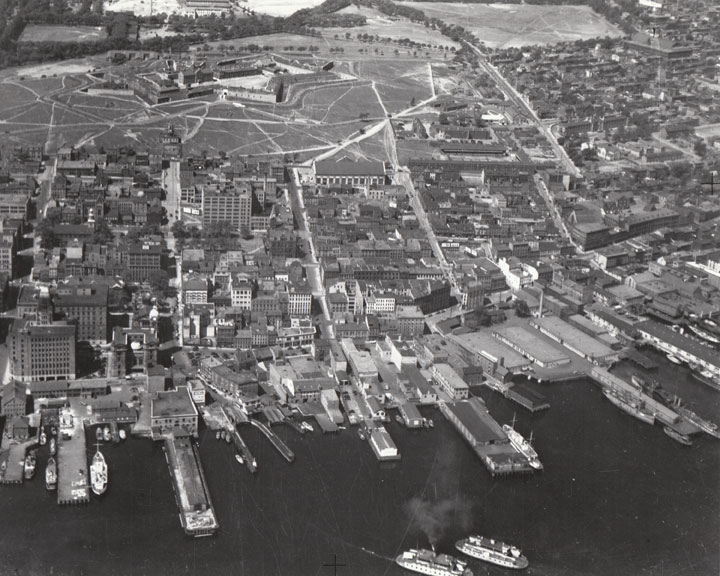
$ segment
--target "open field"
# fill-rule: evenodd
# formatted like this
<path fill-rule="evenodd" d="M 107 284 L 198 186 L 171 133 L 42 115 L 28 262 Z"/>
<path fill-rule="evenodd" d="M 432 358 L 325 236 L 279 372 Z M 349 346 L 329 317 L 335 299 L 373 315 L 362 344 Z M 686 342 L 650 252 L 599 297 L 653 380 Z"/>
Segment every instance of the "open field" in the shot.
<path fill-rule="evenodd" d="M 296 117 L 304 117 L 317 122 L 330 123 L 358 120 L 361 114 L 367 114 L 369 118 L 384 118 L 384 112 L 377 99 L 376 95 L 369 85 L 343 85 L 336 87 L 330 86 L 307 91 L 303 95 L 299 103 L 299 108 L 296 113 Z"/>
<path fill-rule="evenodd" d="M 47 42 L 74 43 L 93 42 L 107 38 L 107 34 L 103 27 L 81 26 L 45 25 L 40 25 L 30 24 L 25 27 L 19 39 L 19 42 Z"/>
<path fill-rule="evenodd" d="M 396 39 L 409 39 L 415 42 L 424 44 L 459 47 L 456 43 L 432 28 L 427 28 L 422 24 L 414 23 L 402 18 L 391 18 L 376 10 L 363 7 L 350 6 L 343 9 L 338 13 L 364 15 L 367 19 L 367 24 L 352 28 L 323 28 L 323 34 L 331 36 L 337 34 L 344 38 L 347 31 L 354 37 L 359 34 L 365 34 Z M 413 8 L 424 8 L 425 4 L 419 4 L 411 2 Z"/>
<path fill-rule="evenodd" d="M 430 77 L 430 65 L 423 60 L 415 59 L 397 59 L 379 62 L 372 58 L 355 63 L 349 67 L 351 72 L 361 78 L 375 82 L 375 88 L 389 113 L 394 113 L 409 107 L 413 98 L 418 103 L 432 96 L 432 87 Z"/>
<path fill-rule="evenodd" d="M 475 4 L 432 2 L 400 2 L 400 4 L 424 11 L 427 15 L 441 19 L 449 23 L 457 24 L 474 33 L 477 38 L 491 48 L 502 48 L 541 44 L 548 44 L 607 36 L 614 37 L 622 36 L 622 32 L 588 7 L 564 5 L 549 6 L 522 4 Z"/>
<path fill-rule="evenodd" d="M 263 13 L 273 16 L 288 16 L 301 9 L 314 7 L 322 3 L 325 0 L 245 0 L 241 5 L 251 9 L 259 13 Z"/>

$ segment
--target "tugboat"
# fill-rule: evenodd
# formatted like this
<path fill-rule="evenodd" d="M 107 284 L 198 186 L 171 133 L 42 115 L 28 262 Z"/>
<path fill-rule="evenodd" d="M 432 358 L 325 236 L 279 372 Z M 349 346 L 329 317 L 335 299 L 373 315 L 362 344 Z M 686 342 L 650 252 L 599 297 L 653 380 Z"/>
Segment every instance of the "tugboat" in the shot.
<path fill-rule="evenodd" d="M 364 430 L 363 430 L 362 426 L 358 428 L 358 435 L 362 441 L 367 439 L 367 437 Z"/>
<path fill-rule="evenodd" d="M 24 477 L 27 481 L 34 477 L 36 466 L 36 457 L 34 451 L 30 451 L 27 455 L 24 462 Z"/>
<path fill-rule="evenodd" d="M 300 425 L 302 429 L 306 431 L 307 432 L 314 432 L 314 429 L 312 425 L 307 422 L 303 421 Z"/>
<path fill-rule="evenodd" d="M 49 451 L 51 456 L 55 456 L 57 448 L 57 442 L 55 438 L 51 438 L 50 443 Z"/>
<path fill-rule="evenodd" d="M 120 429 L 118 434 L 119 434 L 120 441 L 121 440 L 125 440 L 127 436 L 125 431 L 124 429 Z"/>
<path fill-rule="evenodd" d="M 435 554 L 433 551 L 424 549 L 411 549 L 404 552 L 396 557 L 396 563 L 407 570 L 424 574 L 435 576 L 472 576 L 472 571 L 467 568 L 467 563 L 450 555 L 442 554 Z"/>
<path fill-rule="evenodd" d="M 666 356 L 669 361 L 677 365 L 678 365 L 682 364 L 682 360 L 681 360 L 672 354 L 669 354 L 669 352 Z"/>
<path fill-rule="evenodd" d="M 57 487 L 57 467 L 55 459 L 52 457 L 50 457 L 47 463 L 45 474 L 45 481 L 47 491 L 54 491 Z"/>
<path fill-rule="evenodd" d="M 106 442 L 109 442 L 112 438 L 111 432 L 109 426 L 105 426 L 103 430 L 103 437 Z"/>
<path fill-rule="evenodd" d="M 44 429 L 41 433 L 39 442 L 41 446 L 42 445 L 45 445 L 47 442 L 47 437 L 45 432 Z"/>
<path fill-rule="evenodd" d="M 682 444 L 687 446 L 691 446 L 693 442 L 691 438 L 684 434 L 680 433 L 666 425 L 663 429 L 664 433 L 673 439 Z"/>
<path fill-rule="evenodd" d="M 95 455 L 94 455 L 90 469 L 91 485 L 93 493 L 99 496 L 103 494 L 106 490 L 108 481 L 108 471 L 106 462 L 103 455 L 99 450 L 99 443 Z"/>
<path fill-rule="evenodd" d="M 432 419 L 428 419 L 428 425 L 430 429 L 434 428 L 434 423 Z"/>
<path fill-rule="evenodd" d="M 244 463 L 244 459 L 238 453 L 237 455 L 236 453 L 235 458 L 239 464 L 243 465 Z"/>
<path fill-rule="evenodd" d="M 529 563 L 527 559 L 518 548 L 501 542 L 479 536 L 469 536 L 468 538 L 457 541 L 455 545 L 459 551 L 472 557 L 507 568 L 524 569 L 528 567 Z"/>

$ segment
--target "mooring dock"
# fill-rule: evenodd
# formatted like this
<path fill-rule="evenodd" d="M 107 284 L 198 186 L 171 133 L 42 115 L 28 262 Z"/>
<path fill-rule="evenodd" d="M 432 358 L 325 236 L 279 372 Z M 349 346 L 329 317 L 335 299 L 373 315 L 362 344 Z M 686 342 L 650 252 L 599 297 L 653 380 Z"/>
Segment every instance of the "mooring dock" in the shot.
<path fill-rule="evenodd" d="M 67 424 L 61 425 L 60 435 L 57 448 L 57 465 L 58 469 L 57 490 L 57 500 L 59 505 L 80 504 L 90 502 L 90 490 L 88 472 L 87 450 L 85 428 L 80 418 L 67 419 L 67 417 L 62 420 Z M 66 425 L 72 421 L 72 426 Z"/>
<path fill-rule="evenodd" d="M 165 452 L 179 511 L 180 522 L 186 534 L 196 537 L 213 535 L 219 527 L 214 511 L 197 450 L 188 434 L 176 434 L 165 435 L 164 442 Z"/>
<path fill-rule="evenodd" d="M 469 400 L 457 402 L 442 402 L 438 405 L 443 414 L 470 445 L 486 467 L 492 476 L 498 476 L 533 473 L 534 469 L 530 466 L 529 461 L 512 447 L 507 436 L 500 426 L 487 411 L 482 401 L 478 397 L 474 397 Z"/>

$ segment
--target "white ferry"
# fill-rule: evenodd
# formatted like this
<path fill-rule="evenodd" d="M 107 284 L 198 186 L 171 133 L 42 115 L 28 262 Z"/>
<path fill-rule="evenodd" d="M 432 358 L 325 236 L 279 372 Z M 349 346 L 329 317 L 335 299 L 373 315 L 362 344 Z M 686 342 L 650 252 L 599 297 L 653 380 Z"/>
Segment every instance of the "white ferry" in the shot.
<path fill-rule="evenodd" d="M 529 564 L 527 559 L 517 547 L 506 544 L 502 542 L 480 536 L 470 536 L 456 542 L 456 548 L 461 552 L 475 558 L 501 566 L 508 568 L 521 569 L 527 568 Z"/>
<path fill-rule="evenodd" d="M 404 552 L 396 557 L 396 563 L 400 566 L 408 570 L 419 573 L 435 576 L 473 576 L 472 571 L 467 568 L 467 563 L 452 556 L 441 554 L 436 555 L 433 551 L 424 549 L 411 549 Z"/>

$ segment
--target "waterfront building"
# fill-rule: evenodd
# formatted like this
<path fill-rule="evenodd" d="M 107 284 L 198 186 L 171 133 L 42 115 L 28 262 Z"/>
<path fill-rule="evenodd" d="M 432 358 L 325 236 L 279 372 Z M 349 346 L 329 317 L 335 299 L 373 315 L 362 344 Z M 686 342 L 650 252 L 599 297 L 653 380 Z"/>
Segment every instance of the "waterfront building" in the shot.
<path fill-rule="evenodd" d="M 7 339 L 9 351 L 10 374 L 12 378 L 21 382 L 41 380 L 75 379 L 75 369 L 76 325 L 63 322 L 52 323 L 52 319 L 41 322 L 25 319 L 15 319 L 11 325 Z"/>
<path fill-rule="evenodd" d="M 107 285 L 97 284 L 76 280 L 59 285 L 53 298 L 54 310 L 59 313 L 64 313 L 66 317 L 77 321 L 77 340 L 98 343 L 107 343 L 108 330 L 107 311 L 109 290 Z"/>
<path fill-rule="evenodd" d="M 187 385 L 174 390 L 158 392 L 157 397 L 151 400 L 151 424 L 154 436 L 170 433 L 177 427 L 192 435 L 197 435 L 198 419 L 198 413 Z"/>
<path fill-rule="evenodd" d="M 431 372 L 434 382 L 454 400 L 463 400 L 468 398 L 469 394 L 469 388 L 467 384 L 449 364 L 441 363 L 433 365 Z"/>
<path fill-rule="evenodd" d="M 7 422 L 11 421 L 15 418 L 24 416 L 26 413 L 27 397 L 25 385 L 18 382 L 10 382 L 3 387 L 2 392 L 0 408 L 0 415 L 4 416 Z"/>
<path fill-rule="evenodd" d="M 144 328 L 128 328 L 116 327 L 113 332 L 112 344 L 108 360 L 108 377 L 119 378 L 131 373 L 147 374 L 148 368 L 157 364 L 157 356 L 158 340 L 152 330 Z"/>

